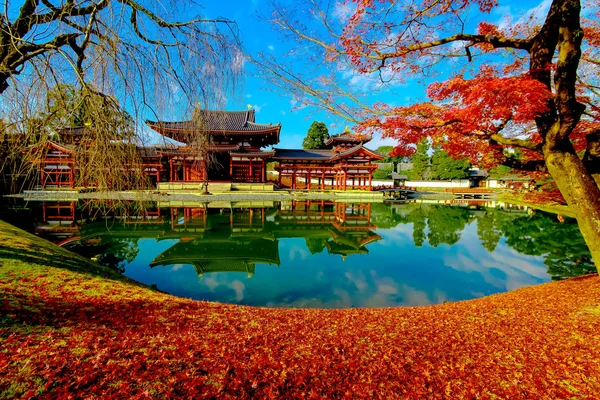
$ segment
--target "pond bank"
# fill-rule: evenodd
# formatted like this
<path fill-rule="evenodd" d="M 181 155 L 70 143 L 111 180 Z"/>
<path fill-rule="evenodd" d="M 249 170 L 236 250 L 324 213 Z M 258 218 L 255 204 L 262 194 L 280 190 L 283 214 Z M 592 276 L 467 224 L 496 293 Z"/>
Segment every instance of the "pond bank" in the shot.
<path fill-rule="evenodd" d="M 154 191 L 95 192 L 80 193 L 75 191 L 29 191 L 22 194 L 10 195 L 6 197 L 19 198 L 34 201 L 62 201 L 95 200 L 137 201 L 174 202 L 196 202 L 201 203 L 205 202 L 222 201 L 234 202 L 239 201 L 274 201 L 297 200 L 334 200 L 341 201 L 346 200 L 383 202 L 383 194 L 376 192 L 354 191 L 282 191 L 260 192 L 241 191 L 223 192 L 205 195 L 189 193 L 183 193 L 167 194 Z"/>
<path fill-rule="evenodd" d="M 0 221 L 0 342 L 4 352 L 0 352 L 0 397 L 67 396 L 88 397 L 248 397 L 387 398 L 538 398 L 595 397 L 600 389 L 600 277 L 590 276 L 535 286 L 474 300 L 415 308 L 323 310 L 313 309 L 266 309 L 196 301 L 168 296 L 131 282 L 96 264 Z"/>
<path fill-rule="evenodd" d="M 63 201 L 96 200 L 137 201 L 170 202 L 193 202 L 197 203 L 219 201 L 238 202 L 259 201 L 319 200 L 340 201 L 379 202 L 386 200 L 382 193 L 375 191 L 369 192 L 356 190 L 352 191 L 308 191 L 300 190 L 260 192 L 244 191 L 220 192 L 206 195 L 190 193 L 176 193 L 168 194 L 155 191 L 124 191 L 102 192 L 80 192 L 72 190 L 58 190 L 54 191 L 29 191 L 19 194 L 15 194 L 4 196 L 11 198 L 18 198 L 30 201 Z M 453 193 L 428 190 L 416 191 L 410 199 L 445 200 L 450 200 L 454 198 Z"/>
<path fill-rule="evenodd" d="M 526 206 L 550 213 L 569 217 L 576 218 L 575 212 L 567 205 L 560 204 L 552 202 L 541 203 L 536 203 L 527 200 L 523 198 L 523 195 L 514 193 L 507 192 L 499 193 L 498 200 L 506 202 Z"/>

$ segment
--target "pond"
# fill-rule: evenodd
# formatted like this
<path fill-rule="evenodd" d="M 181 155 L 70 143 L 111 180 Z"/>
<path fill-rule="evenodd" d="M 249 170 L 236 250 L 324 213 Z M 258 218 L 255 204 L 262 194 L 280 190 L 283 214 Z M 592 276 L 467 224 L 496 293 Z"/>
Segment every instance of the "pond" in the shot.
<path fill-rule="evenodd" d="M 94 218 L 89 205 L 72 202 L 29 202 L 28 206 L 36 220 L 30 229 L 66 248 L 123 272 L 126 276 L 174 295 L 203 300 L 258 306 L 332 308 L 413 306 L 465 300 L 596 271 L 575 220 L 558 221 L 556 216 L 524 207 L 492 202 L 482 203 L 473 202 L 456 205 L 416 202 L 388 204 L 378 203 L 347 203 L 320 201 L 295 201 L 278 203 L 207 203 L 184 207 L 156 204 L 137 212 L 133 206 L 111 211 L 111 218 Z"/>

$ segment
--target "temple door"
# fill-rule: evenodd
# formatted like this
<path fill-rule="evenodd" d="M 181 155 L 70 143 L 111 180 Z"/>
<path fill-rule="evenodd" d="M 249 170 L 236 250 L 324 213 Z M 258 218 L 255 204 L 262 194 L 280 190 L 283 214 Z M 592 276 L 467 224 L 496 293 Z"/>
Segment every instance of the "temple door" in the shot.
<path fill-rule="evenodd" d="M 186 163 L 185 168 L 186 170 L 184 176 L 184 181 L 194 182 L 203 181 L 205 178 L 205 172 L 203 164 L 199 162 L 194 163 Z"/>

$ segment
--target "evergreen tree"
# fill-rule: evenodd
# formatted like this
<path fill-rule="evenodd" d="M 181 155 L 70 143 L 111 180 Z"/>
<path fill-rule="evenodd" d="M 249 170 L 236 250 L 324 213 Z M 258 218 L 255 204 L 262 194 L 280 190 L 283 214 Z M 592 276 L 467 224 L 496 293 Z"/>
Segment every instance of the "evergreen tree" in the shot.
<path fill-rule="evenodd" d="M 429 175 L 429 157 L 428 153 L 429 147 L 429 142 L 426 137 L 417 144 L 416 151 L 412 158 L 413 163 L 413 167 L 409 174 L 410 179 L 416 180 L 420 180 L 425 179 L 425 177 Z"/>
<path fill-rule="evenodd" d="M 457 160 L 452 157 L 445 151 L 438 147 L 436 147 L 432 155 L 431 162 L 431 179 L 436 179 L 447 180 L 467 178 L 469 174 L 468 172 L 471 165 L 469 161 L 464 158 Z"/>
<path fill-rule="evenodd" d="M 304 139 L 302 145 L 303 149 L 322 149 L 326 148 L 325 141 L 329 138 L 329 134 L 327 126 L 323 122 L 313 121 L 308 131 L 307 135 Z"/>

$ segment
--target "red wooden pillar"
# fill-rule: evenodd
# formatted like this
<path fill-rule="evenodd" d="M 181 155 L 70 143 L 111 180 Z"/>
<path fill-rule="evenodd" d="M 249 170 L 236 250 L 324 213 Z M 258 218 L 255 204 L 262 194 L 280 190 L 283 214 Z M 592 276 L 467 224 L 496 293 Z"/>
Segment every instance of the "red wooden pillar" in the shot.
<path fill-rule="evenodd" d="M 307 182 L 307 186 L 306 186 L 309 191 L 311 188 L 311 170 L 309 169 L 308 168 L 306 178 Z"/>
<path fill-rule="evenodd" d="M 325 170 L 322 170 L 321 185 L 321 190 L 324 190 L 325 188 Z"/>
<path fill-rule="evenodd" d="M 369 185 L 368 190 L 371 191 L 372 191 L 372 171 L 370 171 L 369 176 Z"/>
<path fill-rule="evenodd" d="M 292 189 L 296 189 L 296 168 L 294 165 L 293 169 L 292 178 Z"/>
<path fill-rule="evenodd" d="M 69 171 L 69 186 L 73 188 L 74 186 L 75 188 L 74 170 L 74 163 L 73 163 L 69 165 L 70 170 Z"/>
<path fill-rule="evenodd" d="M 41 186 L 43 190 L 44 188 L 46 183 L 44 177 L 44 165 L 42 164 L 40 164 L 40 174 Z M 45 218 L 44 219 L 45 221 Z"/>
<path fill-rule="evenodd" d="M 232 181 L 233 179 L 233 157 L 230 153 L 229 173 L 229 176 Z"/>
<path fill-rule="evenodd" d="M 345 169 L 343 172 L 343 190 L 346 191 L 347 189 L 347 172 Z"/>
<path fill-rule="evenodd" d="M 266 163 L 264 157 L 262 160 L 262 181 L 263 183 L 267 181 L 266 168 Z"/>
<path fill-rule="evenodd" d="M 281 167 L 278 167 L 278 187 L 280 188 L 283 186 L 281 186 L 283 170 Z"/>

